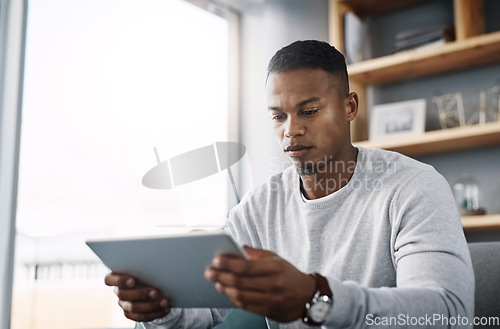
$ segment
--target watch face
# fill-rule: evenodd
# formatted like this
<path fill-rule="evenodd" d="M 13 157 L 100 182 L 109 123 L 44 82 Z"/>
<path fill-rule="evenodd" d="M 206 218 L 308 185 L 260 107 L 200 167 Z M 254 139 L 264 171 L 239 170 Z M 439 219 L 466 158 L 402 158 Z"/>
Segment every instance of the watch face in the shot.
<path fill-rule="evenodd" d="M 308 316 L 315 322 L 321 322 L 325 321 L 331 306 L 330 304 L 322 301 L 318 301 L 310 307 L 308 312 Z"/>

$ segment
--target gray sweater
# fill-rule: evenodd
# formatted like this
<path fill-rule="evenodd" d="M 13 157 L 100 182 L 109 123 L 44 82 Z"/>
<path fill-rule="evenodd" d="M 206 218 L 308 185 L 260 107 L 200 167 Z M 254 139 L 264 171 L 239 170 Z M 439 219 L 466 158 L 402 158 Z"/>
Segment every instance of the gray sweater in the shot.
<path fill-rule="evenodd" d="M 336 192 L 320 199 L 306 201 L 299 190 L 300 178 L 293 167 L 271 177 L 268 182 L 252 190 L 232 212 L 225 228 L 240 243 L 273 251 L 306 273 L 319 272 L 327 278 L 334 295 L 334 305 L 324 328 L 427 328 L 468 328 L 472 326 L 454 326 L 448 324 L 472 324 L 474 304 L 474 278 L 469 254 L 452 194 L 447 181 L 430 166 L 393 152 L 358 148 L 359 152 L 354 174 L 348 184 Z M 170 316 L 153 322 L 159 325 L 152 328 L 207 328 L 224 318 L 226 310 L 175 310 Z M 279 324 L 268 320 L 269 328 L 308 328 L 299 321 L 287 324 Z"/>

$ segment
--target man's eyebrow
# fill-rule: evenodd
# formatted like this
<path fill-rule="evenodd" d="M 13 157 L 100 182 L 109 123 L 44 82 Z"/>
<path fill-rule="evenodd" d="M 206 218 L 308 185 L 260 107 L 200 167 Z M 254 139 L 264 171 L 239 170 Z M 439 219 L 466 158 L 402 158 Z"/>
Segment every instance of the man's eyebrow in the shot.
<path fill-rule="evenodd" d="M 298 103 L 298 104 L 295 106 L 299 108 L 304 106 L 308 104 L 308 103 L 320 101 L 321 99 L 321 97 L 312 97 L 310 98 L 305 100 Z"/>
<path fill-rule="evenodd" d="M 304 100 L 300 102 L 295 106 L 298 108 L 300 108 L 310 103 L 319 101 L 323 98 L 315 96 L 317 97 L 312 97 L 308 99 Z M 280 111 L 282 110 L 278 107 L 274 106 L 270 106 L 269 105 L 268 110 L 275 111 Z"/>

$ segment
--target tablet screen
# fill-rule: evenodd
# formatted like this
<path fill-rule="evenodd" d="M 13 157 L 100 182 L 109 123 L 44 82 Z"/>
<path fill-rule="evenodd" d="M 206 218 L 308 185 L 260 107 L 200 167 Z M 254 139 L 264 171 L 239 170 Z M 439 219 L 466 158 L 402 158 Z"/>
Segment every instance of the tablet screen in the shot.
<path fill-rule="evenodd" d="M 194 233 L 187 235 L 180 235 L 126 238 L 87 241 L 87 244 L 103 262 L 108 268 L 117 273 L 125 273 L 136 277 L 140 282 L 157 288 L 170 299 L 173 307 L 180 308 L 235 307 L 230 302 L 228 297 L 217 292 L 212 282 L 207 281 L 204 277 L 204 270 L 210 265 L 215 255 L 220 254 L 248 257 L 243 249 L 236 243 L 232 237 L 222 232 L 214 233 Z"/>

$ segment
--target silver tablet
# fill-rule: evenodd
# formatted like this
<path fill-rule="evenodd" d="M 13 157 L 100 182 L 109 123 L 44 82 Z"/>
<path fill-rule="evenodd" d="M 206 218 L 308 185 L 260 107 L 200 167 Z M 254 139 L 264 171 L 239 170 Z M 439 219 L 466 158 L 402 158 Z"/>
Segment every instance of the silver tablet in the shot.
<path fill-rule="evenodd" d="M 108 268 L 117 273 L 125 273 L 136 277 L 141 283 L 156 287 L 166 296 L 170 299 L 173 307 L 179 308 L 234 307 L 230 302 L 228 297 L 217 292 L 212 282 L 207 281 L 204 277 L 204 271 L 211 263 L 215 255 L 220 254 L 248 257 L 243 249 L 228 235 L 222 232 L 214 233 L 194 233 L 187 235 L 161 236 L 134 238 L 127 238 L 86 241 L 87 244 Z"/>

